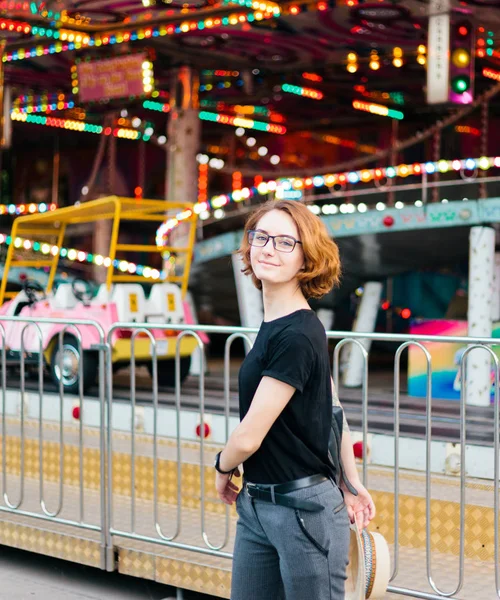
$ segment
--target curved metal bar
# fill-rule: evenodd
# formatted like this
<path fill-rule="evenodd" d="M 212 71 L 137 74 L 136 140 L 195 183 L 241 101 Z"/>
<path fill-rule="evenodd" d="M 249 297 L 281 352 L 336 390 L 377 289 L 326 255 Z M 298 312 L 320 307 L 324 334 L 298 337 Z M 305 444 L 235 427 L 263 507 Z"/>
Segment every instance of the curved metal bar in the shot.
<path fill-rule="evenodd" d="M 151 341 L 152 357 L 153 404 L 153 458 L 154 480 L 154 512 L 155 528 L 160 538 L 166 541 L 172 541 L 180 533 L 180 522 L 181 510 L 179 502 L 177 508 L 177 519 L 176 530 L 172 536 L 168 536 L 163 533 L 159 522 L 158 507 L 158 407 L 159 403 L 158 394 L 158 371 L 157 348 L 156 340 L 150 331 L 144 327 L 137 331 L 144 331 Z M 178 482 L 178 500 L 180 496 Z M 178 440 L 180 433 L 180 428 L 178 428 Z M 178 467 L 178 479 L 179 477 L 179 462 Z M 135 470 L 135 465 L 132 466 Z"/>
<path fill-rule="evenodd" d="M 40 504 L 43 511 L 48 517 L 56 517 L 62 509 L 64 493 L 64 388 L 62 376 L 63 370 L 63 352 L 59 351 L 59 367 L 60 371 L 59 384 L 59 423 L 60 429 L 59 433 L 60 455 L 60 459 L 59 504 L 55 512 L 48 511 L 44 496 L 43 459 L 43 444 L 42 407 L 40 411 L 39 436 L 40 442 Z M 79 502 L 80 523 L 84 522 L 84 484 L 83 471 L 84 467 L 83 450 L 83 396 L 84 374 L 83 364 L 84 358 L 81 332 L 76 324 L 67 324 L 61 330 L 58 335 L 59 348 L 62 349 L 64 342 L 64 334 L 71 329 L 77 340 L 80 359 L 78 367 L 79 383 L 79 405 L 80 409 L 79 424 Z"/>
<path fill-rule="evenodd" d="M 178 519 L 176 530 L 174 536 L 167 536 L 163 533 L 159 522 L 158 507 L 158 407 L 159 403 L 158 394 L 158 372 L 157 349 L 156 339 L 147 327 L 140 327 L 133 330 L 131 341 L 131 353 L 132 357 L 131 368 L 131 384 L 134 383 L 132 401 L 132 416 L 133 420 L 131 425 L 132 431 L 131 466 L 131 522 L 132 532 L 135 532 L 135 410 L 136 406 L 135 387 L 135 353 L 133 352 L 136 337 L 140 334 L 146 335 L 149 339 L 151 343 L 153 398 L 153 466 L 154 488 L 154 514 L 155 528 L 160 538 L 166 541 L 172 541 L 178 534 L 180 526 L 179 505 L 177 509 Z M 111 438 L 112 432 L 109 433 Z"/>
<path fill-rule="evenodd" d="M 60 523 L 97 531 L 101 533 L 101 563 L 105 568 L 107 540 L 110 540 L 107 522 L 106 491 L 106 448 L 105 408 L 104 379 L 104 352 L 108 347 L 104 330 L 100 324 L 95 321 L 80 319 L 56 319 L 1 315 L 0 321 L 19 324 L 26 323 L 21 334 L 21 405 L 20 409 L 21 417 L 21 499 L 17 504 L 11 503 L 6 490 L 6 421 L 6 354 L 5 347 L 6 335 L 4 327 L 0 324 L 0 339 L 3 340 L 1 351 L 1 358 L 3 366 L 2 387 L 3 396 L 2 425 L 2 442 L 3 458 L 2 462 L 4 491 L 4 498 L 6 505 L 2 510 L 16 510 L 21 505 L 24 492 L 24 451 L 25 441 L 24 437 L 25 383 L 25 331 L 32 325 L 36 326 L 40 349 L 38 354 L 39 428 L 39 444 L 40 500 L 43 513 L 32 513 L 23 510 L 21 514 L 44 520 L 55 520 Z M 100 371 L 101 375 L 99 384 L 101 408 L 100 438 L 101 444 L 100 460 L 101 488 L 100 525 L 96 526 L 84 523 L 83 484 L 83 417 L 80 422 L 80 521 L 70 521 L 58 517 L 64 498 L 60 491 L 60 505 L 54 513 L 48 512 L 44 499 L 43 480 L 43 346 L 40 325 L 56 325 L 67 326 L 60 333 L 61 337 L 69 328 L 74 328 L 81 347 L 81 338 L 78 326 L 92 327 L 98 333 L 99 342 L 95 347 L 100 353 Z M 63 428 L 61 424 L 60 441 L 61 448 L 60 461 L 60 487 L 64 484 L 64 447 Z M 80 401 L 83 397 L 83 380 L 82 373 L 84 362 L 80 363 Z M 62 401 L 60 407 L 60 422 L 63 423 Z"/>
<path fill-rule="evenodd" d="M 110 330 L 106 339 L 105 351 L 106 389 L 106 400 L 101 409 L 101 450 L 105 444 L 106 452 L 101 451 L 101 480 L 100 484 L 101 488 L 101 511 L 106 520 L 105 528 L 104 543 L 106 550 L 105 564 L 108 571 L 114 570 L 115 565 L 112 530 L 114 526 L 113 517 L 114 508 L 113 501 L 113 410 L 113 375 L 112 352 L 112 338 L 113 330 Z M 100 388 L 104 384 L 100 383 Z M 107 478 L 107 486 L 105 483 Z"/>
<path fill-rule="evenodd" d="M 132 533 L 135 533 L 136 525 L 136 514 L 135 485 L 136 480 L 135 473 L 136 440 L 135 429 L 136 403 L 136 369 L 135 346 L 135 341 L 137 336 L 141 331 L 139 328 L 132 333 L 131 340 L 130 382 L 131 423 L 131 485 L 130 489 L 131 499 L 131 529 Z"/>
<path fill-rule="evenodd" d="M 39 479 L 40 495 L 40 505 L 44 513 L 51 518 L 57 517 L 62 510 L 64 493 L 64 418 L 63 414 L 64 402 L 63 365 L 63 354 L 62 349 L 64 342 L 64 334 L 67 329 L 75 326 L 71 325 L 66 325 L 59 333 L 58 340 L 60 350 L 59 354 L 59 368 L 60 372 L 59 379 L 59 443 L 60 447 L 59 454 L 59 502 L 56 510 L 52 512 L 48 510 L 44 497 L 43 455 L 43 400 L 40 399 L 39 441 L 40 447 L 39 453 L 40 471 Z M 80 465 L 80 521 L 82 521 L 82 505 L 83 487 L 82 472 L 83 456 Z M 80 360 L 79 367 L 80 389 L 80 405 L 83 395 L 83 376 L 82 361 Z M 82 357 L 82 338 L 78 329 L 75 329 L 80 353 L 80 357 Z"/>
<path fill-rule="evenodd" d="M 2 372 L 1 376 L 2 398 L 2 482 L 4 501 L 5 497 L 7 488 L 7 474 L 6 451 L 6 393 L 7 379 L 6 374 L 7 370 L 6 359 L 6 332 L 4 326 L 0 322 L 1 356 L 1 366 Z"/>
<path fill-rule="evenodd" d="M 412 345 L 416 346 L 422 350 L 426 358 L 427 366 L 426 405 L 427 416 L 426 439 L 426 446 L 427 474 L 430 474 L 430 440 L 431 422 L 430 418 L 431 412 L 432 390 L 432 376 L 431 355 L 423 345 L 418 342 L 407 341 L 399 346 L 395 354 L 394 363 L 394 450 L 395 454 L 394 477 L 394 566 L 390 581 L 393 581 L 397 577 L 399 566 L 399 466 L 400 462 L 399 457 L 400 425 L 400 364 L 401 356 L 404 350 Z M 430 496 L 430 476 L 427 475 L 427 484 L 426 503 Z"/>
<path fill-rule="evenodd" d="M 247 334 L 241 333 L 233 333 L 226 340 L 224 351 L 224 395 L 225 417 L 225 443 L 227 444 L 229 437 L 230 402 L 230 358 L 231 348 L 234 341 L 239 338 L 248 343 L 250 350 L 253 346 L 253 343 Z M 230 509 L 229 505 L 225 505 L 226 521 L 226 533 L 224 543 L 222 547 L 225 547 L 229 538 L 230 530 Z"/>
<path fill-rule="evenodd" d="M 344 345 L 351 343 L 359 347 L 362 353 L 364 366 L 363 370 L 362 389 L 362 426 L 363 448 L 367 448 L 368 426 L 368 353 L 366 349 L 363 345 L 360 340 L 352 338 L 343 338 L 336 346 L 334 350 L 333 361 L 333 378 L 335 387 L 338 391 L 339 371 L 339 359 L 340 351 Z M 367 463 L 366 452 L 363 453 L 362 478 L 362 482 L 365 487 L 368 485 L 367 475 Z"/>
<path fill-rule="evenodd" d="M 500 598 L 499 545 L 499 504 L 500 484 L 499 480 L 500 474 L 499 456 L 500 446 L 499 442 L 500 428 L 500 370 L 498 358 L 495 354 L 495 370 L 494 393 L 494 549 L 495 571 L 495 580 L 497 596 Z"/>
<path fill-rule="evenodd" d="M 337 339 L 342 340 L 345 338 L 362 340 L 368 338 L 372 341 L 384 341 L 403 342 L 407 341 L 457 343 L 468 344 L 472 343 L 498 345 L 500 340 L 497 338 L 479 338 L 463 336 L 429 335 L 390 334 L 380 333 L 371 333 L 344 331 L 326 331 L 327 339 Z M 219 333 L 224 334 L 239 333 L 258 334 L 259 328 L 234 326 L 229 327 L 212 325 L 199 325 L 194 325 L 197 331 L 208 333 Z M 137 327 L 137 323 L 133 322 L 117 322 L 109 329 L 108 336 L 109 341 L 116 330 L 120 329 Z M 176 331 L 190 331 L 194 328 L 192 324 L 168 324 L 169 329 Z M 140 325 L 149 329 L 165 329 L 165 323 L 149 323 Z M 75 320 L 75 324 L 88 325 L 95 325 L 95 323 L 90 321 L 83 321 Z M 53 322 L 47 319 L 37 319 L 38 323 Z M 15 320 L 13 317 L 9 318 L 1 317 L 1 320 Z M 65 320 L 58 320 L 61 324 Z"/>
<path fill-rule="evenodd" d="M 176 347 L 176 366 L 179 370 L 176 370 L 176 375 L 179 375 L 176 379 L 176 390 L 179 390 L 179 406 L 178 413 L 180 415 L 180 340 L 186 335 L 190 335 L 196 339 L 200 354 L 200 369 L 199 388 L 200 410 L 200 473 L 201 507 L 201 531 L 204 542 L 211 550 L 219 550 L 225 546 L 228 542 L 229 536 L 229 521 L 227 512 L 224 541 L 219 545 L 212 545 L 205 530 L 205 443 L 204 439 L 205 417 L 205 347 L 203 342 L 197 332 L 190 330 L 182 332 L 177 338 Z"/>
<path fill-rule="evenodd" d="M 482 344 L 472 343 L 464 352 L 461 358 L 460 365 L 460 369 L 462 374 L 461 383 L 460 406 L 460 496 L 459 547 L 459 577 L 457 586 L 453 591 L 447 592 L 440 590 L 432 578 L 430 550 L 430 520 L 428 517 L 427 538 L 427 563 L 428 581 L 434 591 L 444 597 L 451 597 L 458 593 L 463 585 L 464 573 L 465 530 L 466 470 L 465 466 L 466 458 L 466 419 L 467 375 L 467 357 L 472 350 L 477 349 L 483 349 L 487 351 L 493 359 L 496 366 L 497 382 L 498 378 L 499 361 L 492 349 Z M 495 457 L 495 465 L 498 470 L 498 453 Z M 498 541 L 498 530 L 495 531 L 495 542 Z M 495 393 L 495 402 L 497 402 L 498 392 L 498 388 Z M 495 427 L 498 421 L 498 415 L 495 415 Z M 495 543 L 495 553 L 498 553 L 498 545 Z M 497 510 L 498 508 L 498 496 L 495 499 Z M 495 570 L 497 576 L 498 563 L 496 563 Z M 495 482 L 495 487 L 498 488 L 498 478 Z M 498 445 L 498 435 L 495 440 Z M 498 520 L 498 510 L 495 514 Z"/>
<path fill-rule="evenodd" d="M 4 490 L 4 500 L 7 506 L 11 509 L 18 509 L 22 504 L 24 497 L 24 476 L 25 470 L 24 466 L 25 448 L 25 433 L 24 429 L 25 421 L 25 337 L 26 330 L 33 325 L 37 333 L 39 344 L 39 356 L 38 360 L 39 374 L 39 385 L 40 403 L 43 396 L 43 338 L 41 330 L 38 324 L 34 322 L 30 322 L 24 326 L 21 333 L 20 354 L 20 365 L 21 369 L 20 378 L 20 390 L 21 394 L 20 399 L 20 446 L 20 489 L 19 500 L 15 503 L 11 503 L 5 485 Z"/>

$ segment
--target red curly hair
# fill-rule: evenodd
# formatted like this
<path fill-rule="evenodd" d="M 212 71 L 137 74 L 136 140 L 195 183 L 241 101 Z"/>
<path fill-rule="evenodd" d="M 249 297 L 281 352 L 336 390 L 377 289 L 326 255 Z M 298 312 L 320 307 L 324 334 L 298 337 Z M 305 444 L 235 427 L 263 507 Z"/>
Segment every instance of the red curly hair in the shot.
<path fill-rule="evenodd" d="M 243 239 L 238 252 L 242 257 L 244 268 L 242 272 L 246 275 L 251 275 L 254 284 L 258 289 L 262 289 L 262 283 L 254 274 L 251 266 L 250 253 L 251 246 L 248 241 L 248 231 L 256 229 L 258 223 L 265 214 L 273 210 L 279 210 L 288 214 L 294 221 L 298 229 L 304 255 L 304 270 L 298 273 L 297 279 L 305 298 L 319 298 L 325 295 L 335 286 L 339 284 L 341 272 L 341 267 L 338 246 L 329 236 L 325 224 L 302 203 L 297 201 L 282 200 L 280 201 L 268 201 L 254 210 L 246 221 Z"/>

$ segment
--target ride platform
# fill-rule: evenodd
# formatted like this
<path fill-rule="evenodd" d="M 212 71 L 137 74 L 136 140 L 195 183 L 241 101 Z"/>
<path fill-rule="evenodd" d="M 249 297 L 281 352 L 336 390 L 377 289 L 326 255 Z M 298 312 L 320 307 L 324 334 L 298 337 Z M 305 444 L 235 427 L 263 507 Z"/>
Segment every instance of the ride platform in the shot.
<path fill-rule="evenodd" d="M 24 461 L 21 461 L 21 420 L 9 415 L 6 419 L 5 457 L 4 490 L 13 504 L 18 499 L 21 485 L 24 480 L 24 498 L 19 510 L 9 510 L 2 504 L 0 515 L 0 544 L 101 568 L 116 569 L 122 573 L 229 599 L 231 562 L 229 557 L 233 547 L 236 517 L 234 506 L 228 512 L 229 533 L 227 543 L 219 553 L 210 550 L 203 539 L 202 501 L 205 509 L 204 529 L 210 543 L 215 546 L 223 544 L 226 522 L 226 508 L 217 500 L 213 484 L 213 457 L 221 446 L 206 440 L 202 464 L 200 442 L 181 441 L 179 470 L 177 439 L 162 437 L 157 440 L 157 492 L 155 501 L 154 438 L 136 430 L 134 462 L 131 453 L 133 442 L 130 432 L 113 432 L 111 503 L 111 523 L 102 522 L 101 499 L 100 429 L 95 427 L 82 427 L 82 446 L 79 425 L 64 424 L 62 445 L 59 423 L 45 422 L 40 430 L 38 419 L 24 419 Z M 490 481 L 468 478 L 466 483 L 464 585 L 455 598 L 497 599 L 495 587 L 493 486 Z M 397 574 L 391 584 L 392 591 L 407 589 L 434 593 L 426 581 L 426 474 L 408 470 L 399 470 L 399 561 Z M 458 582 L 460 543 L 460 481 L 455 477 L 433 475 L 430 500 L 430 564 L 435 584 L 443 591 L 452 592 Z M 368 485 L 377 506 L 377 516 L 370 527 L 386 536 L 394 556 L 396 538 L 394 524 L 394 469 L 367 465 Z M 43 499 L 49 513 L 62 504 L 57 520 L 43 515 L 40 503 L 41 474 L 43 481 Z M 158 527 L 167 538 L 175 534 L 180 496 L 180 532 L 172 542 L 160 541 Z M 109 531 L 110 551 L 103 547 Z M 80 529 L 82 523 L 95 529 Z M 155 522 L 155 503 L 158 518 Z"/>

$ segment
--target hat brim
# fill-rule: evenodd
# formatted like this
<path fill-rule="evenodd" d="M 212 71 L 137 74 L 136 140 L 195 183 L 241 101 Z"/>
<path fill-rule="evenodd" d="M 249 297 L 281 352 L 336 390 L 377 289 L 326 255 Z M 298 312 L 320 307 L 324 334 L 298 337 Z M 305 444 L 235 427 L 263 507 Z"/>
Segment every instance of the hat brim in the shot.
<path fill-rule="evenodd" d="M 351 523 L 350 535 L 349 558 L 349 563 L 347 569 L 347 579 L 345 585 L 345 600 L 365 600 L 365 567 L 363 545 L 356 525 Z"/>
<path fill-rule="evenodd" d="M 391 561 L 389 548 L 385 539 L 380 533 L 363 530 L 361 538 L 364 549 L 364 557 L 366 584 L 365 593 L 365 599 L 376 600 L 384 598 L 389 582 L 391 574 Z"/>
<path fill-rule="evenodd" d="M 389 583 L 391 571 L 391 559 L 388 545 L 385 539 L 381 534 L 364 530 L 359 534 L 356 524 L 351 524 L 351 530 L 349 554 L 349 564 L 347 570 L 347 578 L 345 586 L 345 600 L 380 600 L 384 598 Z"/>

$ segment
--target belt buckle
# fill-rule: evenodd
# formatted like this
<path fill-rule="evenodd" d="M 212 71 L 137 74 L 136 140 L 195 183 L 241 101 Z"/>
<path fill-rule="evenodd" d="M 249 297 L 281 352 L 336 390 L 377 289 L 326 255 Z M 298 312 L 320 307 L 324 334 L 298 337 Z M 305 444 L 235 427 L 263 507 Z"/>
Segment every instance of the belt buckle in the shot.
<path fill-rule="evenodd" d="M 252 498 L 251 497 L 249 489 L 257 489 L 257 488 L 256 484 L 251 483 L 247 482 L 245 486 L 246 490 L 245 490 L 248 497 Z"/>

